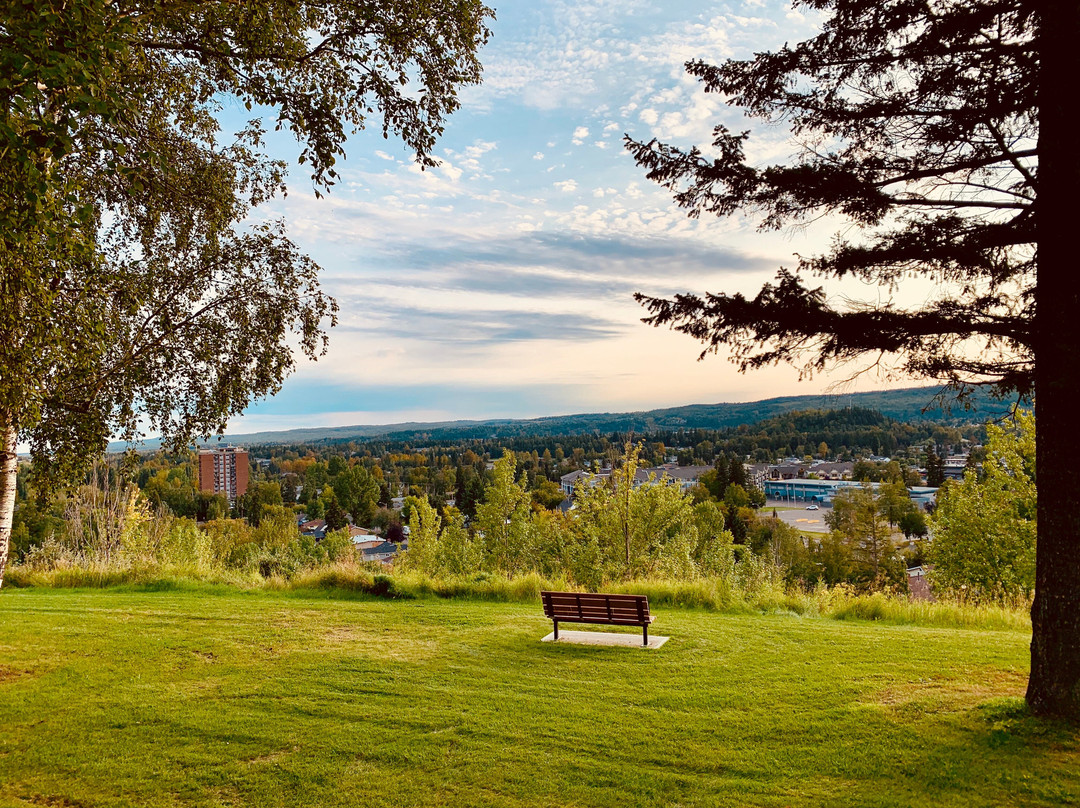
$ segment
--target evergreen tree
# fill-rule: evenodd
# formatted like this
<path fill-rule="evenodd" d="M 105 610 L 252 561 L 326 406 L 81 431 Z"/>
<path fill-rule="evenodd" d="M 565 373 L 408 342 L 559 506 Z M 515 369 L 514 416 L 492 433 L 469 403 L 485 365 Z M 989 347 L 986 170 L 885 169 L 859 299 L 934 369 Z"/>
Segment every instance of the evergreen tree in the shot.
<path fill-rule="evenodd" d="M 348 526 L 348 521 L 345 511 L 339 502 L 336 496 L 331 489 L 325 508 L 325 517 L 326 527 L 328 531 L 339 530 Z"/>
<path fill-rule="evenodd" d="M 1040 542 L 1037 557 L 1029 705 L 1036 713 L 1080 717 L 1080 494 L 1069 481 L 1080 444 L 1073 411 L 1080 396 L 1080 375 L 1073 370 L 1080 347 L 1080 284 L 1075 283 L 1074 196 L 1080 184 L 1080 152 L 1075 145 L 1074 78 L 1080 74 L 1080 4 L 1072 0 L 806 0 L 801 4 L 827 14 L 819 34 L 793 46 L 716 66 L 697 61 L 686 65 L 690 73 L 753 117 L 790 126 L 802 149 L 791 163 L 763 166 L 744 158 L 748 135 L 717 126 L 710 156 L 655 142 L 629 142 L 634 158 L 692 214 L 760 213 L 763 229 L 775 229 L 839 215 L 853 223 L 825 254 L 801 258 L 753 297 L 727 293 L 687 294 L 668 299 L 641 296 L 655 326 L 670 326 L 705 343 L 705 353 L 724 347 L 743 371 L 789 360 L 809 373 L 866 355 L 892 362 L 906 373 L 940 380 L 962 396 L 982 384 L 1004 395 L 1036 396 L 1039 464 L 1048 483 L 1039 497 Z M 860 303 L 806 283 L 806 275 L 876 284 L 881 292 Z M 937 287 L 909 306 L 891 294 L 909 277 L 920 277 Z"/>
<path fill-rule="evenodd" d="M 716 472 L 715 482 L 711 489 L 717 499 L 721 498 L 724 491 L 730 483 L 728 458 L 724 452 L 717 455 L 714 464 L 714 468 Z"/>
<path fill-rule="evenodd" d="M 927 452 L 926 467 L 926 485 L 933 487 L 939 487 L 943 485 L 945 480 L 944 467 L 944 459 L 938 455 L 934 448 L 930 448 Z"/>

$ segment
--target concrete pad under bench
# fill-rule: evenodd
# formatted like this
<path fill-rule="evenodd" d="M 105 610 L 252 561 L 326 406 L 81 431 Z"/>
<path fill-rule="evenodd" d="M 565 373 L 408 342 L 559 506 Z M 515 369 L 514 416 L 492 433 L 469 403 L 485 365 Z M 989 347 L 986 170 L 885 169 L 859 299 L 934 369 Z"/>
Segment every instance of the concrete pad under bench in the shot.
<path fill-rule="evenodd" d="M 641 635 L 626 633 L 611 633 L 591 631 L 576 631 L 561 629 L 557 641 L 553 632 L 542 638 L 542 642 L 553 642 L 584 645 L 629 647 L 654 649 L 659 648 L 667 642 L 669 638 L 665 636 L 650 636 L 647 646 L 642 645 Z"/>

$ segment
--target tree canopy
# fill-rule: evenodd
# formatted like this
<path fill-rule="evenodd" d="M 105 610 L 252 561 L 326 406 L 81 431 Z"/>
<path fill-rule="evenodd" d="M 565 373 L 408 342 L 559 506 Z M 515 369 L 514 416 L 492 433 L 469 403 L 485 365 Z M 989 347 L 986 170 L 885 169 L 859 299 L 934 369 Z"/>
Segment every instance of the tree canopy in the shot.
<path fill-rule="evenodd" d="M 324 327 L 335 322 L 336 303 L 319 289 L 316 265 L 289 240 L 283 223 L 255 215 L 256 208 L 285 190 L 286 166 L 264 150 L 266 124 L 294 134 L 317 193 L 333 185 L 348 134 L 377 121 L 384 135 L 400 137 L 422 166 L 435 164 L 431 151 L 448 115 L 458 107 L 458 89 L 481 79 L 477 51 L 487 38 L 490 10 L 477 0 L 347 2 L 343 0 L 232 2 L 112 0 L 8 0 L 0 18 L 0 423 L 4 459 L 0 503 L 0 581 L 10 529 L 16 443 L 29 442 L 40 480 L 67 478 L 114 435 L 131 437 L 143 430 L 159 431 L 172 448 L 218 430 L 255 397 L 274 392 L 294 366 L 296 349 L 314 359 L 325 350 Z M 236 104 L 251 110 L 252 120 L 237 133 L 221 131 L 219 112 Z"/>
<path fill-rule="evenodd" d="M 1031 393 L 1034 386 L 1031 325 L 1035 276 L 1034 219 L 1038 60 L 1033 9 L 1021 3 L 988 1 L 964 4 L 917 1 L 812 0 L 798 5 L 831 13 L 818 36 L 790 47 L 717 66 L 700 61 L 687 62 L 687 72 L 754 118 L 787 125 L 801 146 L 793 163 L 756 167 L 744 154 L 751 134 L 717 126 L 711 148 L 686 150 L 654 141 L 628 143 L 633 155 L 651 179 L 674 191 L 676 202 L 693 216 L 747 211 L 760 216 L 761 230 L 780 229 L 834 213 L 854 222 L 856 236 L 837 236 L 827 254 L 799 258 L 795 269 L 784 269 L 754 297 L 726 293 L 688 294 L 665 300 L 638 295 L 652 313 L 647 323 L 672 326 L 706 343 L 708 351 L 726 347 L 743 370 L 789 360 L 809 372 L 869 353 L 898 356 L 905 371 L 963 385 L 992 381 L 1003 390 Z M 806 283 L 806 276 L 867 281 L 884 290 L 879 302 L 831 299 L 824 288 Z M 914 275 L 934 281 L 937 292 L 928 302 L 915 308 L 896 302 L 894 292 Z"/>
<path fill-rule="evenodd" d="M 1080 715 L 1080 495 L 1066 483 L 1079 443 L 1074 414 L 1080 383 L 1074 371 L 1080 336 L 1070 217 L 1080 173 L 1067 81 L 1079 71 L 1080 6 L 1074 2 L 1014 0 L 806 0 L 796 4 L 824 16 L 819 34 L 803 42 L 719 65 L 689 61 L 687 71 L 754 120 L 789 126 L 798 151 L 788 163 L 760 166 L 746 156 L 752 133 L 717 126 L 710 146 L 689 148 L 629 140 L 628 147 L 650 178 L 664 185 L 690 216 L 754 213 L 765 231 L 803 225 L 819 219 L 846 223 L 828 250 L 783 269 L 753 297 L 723 292 L 687 293 L 668 299 L 637 295 L 650 313 L 645 322 L 674 328 L 705 343 L 703 354 L 724 349 L 742 371 L 788 361 L 808 375 L 856 358 L 906 374 L 934 378 L 961 395 L 982 384 L 1003 395 L 1035 396 L 1042 478 L 1053 482 L 1039 496 L 1039 536 L 1029 705 L 1037 712 Z M 843 294 L 850 279 L 874 286 L 870 299 L 855 300 Z M 921 282 L 918 296 L 902 293 L 912 279 Z M 806 280 L 812 276 L 838 284 L 829 289 Z"/>
<path fill-rule="evenodd" d="M 1012 429 L 990 426 L 986 460 L 980 471 L 968 469 L 962 482 L 949 484 L 939 494 L 937 507 L 931 519 L 934 537 L 928 556 L 934 567 L 931 576 L 935 586 L 977 601 L 1008 603 L 1029 599 L 1034 588 L 1035 574 L 1037 495 L 1036 488 L 1035 423 L 1031 413 L 1021 413 Z"/>

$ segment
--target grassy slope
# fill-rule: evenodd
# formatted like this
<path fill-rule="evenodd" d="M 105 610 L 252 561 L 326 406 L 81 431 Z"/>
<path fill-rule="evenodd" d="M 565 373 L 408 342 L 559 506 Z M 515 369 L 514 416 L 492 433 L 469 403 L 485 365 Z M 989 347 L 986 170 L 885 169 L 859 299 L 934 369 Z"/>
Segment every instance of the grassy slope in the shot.
<path fill-rule="evenodd" d="M 1015 706 L 1025 683 L 1028 637 L 1022 633 L 899 627 L 780 617 L 736 617 L 689 610 L 662 609 L 652 632 L 672 637 L 661 651 L 540 644 L 550 627 L 537 606 L 451 601 L 334 600 L 290 594 L 195 591 L 156 593 L 5 589 L 0 600 L 0 805 L 538 805 L 949 805 L 1058 804 L 1080 801 L 1080 739 L 1076 730 L 1023 719 Z"/>

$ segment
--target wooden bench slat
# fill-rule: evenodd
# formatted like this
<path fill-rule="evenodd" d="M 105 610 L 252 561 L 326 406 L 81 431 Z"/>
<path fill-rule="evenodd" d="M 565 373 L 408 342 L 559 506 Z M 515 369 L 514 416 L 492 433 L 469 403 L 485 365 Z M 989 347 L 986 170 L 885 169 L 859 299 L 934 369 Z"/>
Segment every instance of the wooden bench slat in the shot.
<path fill-rule="evenodd" d="M 562 602 L 602 602 L 609 601 L 619 603 L 635 604 L 644 599 L 648 600 L 646 596 L 626 595 L 621 594 L 611 595 L 600 595 L 589 593 L 566 593 L 544 592 L 543 596 L 553 601 Z"/>
<path fill-rule="evenodd" d="M 580 609 L 575 605 L 565 605 L 555 604 L 546 608 L 563 613 L 571 613 L 575 614 L 582 613 L 615 614 L 619 614 L 634 615 L 640 617 L 644 616 L 645 609 L 614 606 L 598 605 L 582 605 Z"/>
<path fill-rule="evenodd" d="M 610 610 L 617 613 L 638 614 L 649 612 L 647 606 L 630 605 L 608 604 L 570 604 L 555 603 L 551 604 L 545 604 L 545 608 L 549 608 L 564 612 L 579 612 L 592 611 L 606 613 Z"/>
<path fill-rule="evenodd" d="M 555 605 L 551 610 L 567 614 L 579 614 L 593 613 L 607 615 L 610 610 L 602 606 L 597 607 L 587 606 L 583 606 L 580 610 L 576 606 L 566 607 L 559 606 Z M 648 614 L 648 610 L 635 608 L 617 608 L 613 607 L 610 611 L 613 614 L 623 614 L 636 616 L 642 618 Z"/>

